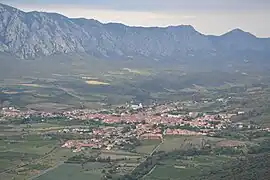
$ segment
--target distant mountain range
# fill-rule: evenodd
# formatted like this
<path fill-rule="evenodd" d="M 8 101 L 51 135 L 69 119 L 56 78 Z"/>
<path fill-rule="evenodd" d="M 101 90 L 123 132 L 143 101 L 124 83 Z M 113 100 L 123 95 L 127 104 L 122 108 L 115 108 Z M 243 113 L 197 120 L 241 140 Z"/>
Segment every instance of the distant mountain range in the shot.
<path fill-rule="evenodd" d="M 160 60 L 173 59 L 171 60 L 200 58 L 204 59 L 230 58 L 237 59 L 269 59 L 270 55 L 270 38 L 258 38 L 247 32 L 237 29 L 220 36 L 212 36 L 204 35 L 198 32 L 191 26 L 186 25 L 174 26 L 170 26 L 165 28 L 157 27 L 146 28 L 144 27 L 131 27 L 121 24 L 113 23 L 103 24 L 96 20 L 79 18 L 80 19 L 72 19 L 56 13 L 32 12 L 27 13 L 6 5 L 0 3 L 0 52 L 16 56 L 23 59 L 33 58 L 63 53 L 86 53 L 93 56 L 111 59 L 124 58 L 146 58 Z"/>

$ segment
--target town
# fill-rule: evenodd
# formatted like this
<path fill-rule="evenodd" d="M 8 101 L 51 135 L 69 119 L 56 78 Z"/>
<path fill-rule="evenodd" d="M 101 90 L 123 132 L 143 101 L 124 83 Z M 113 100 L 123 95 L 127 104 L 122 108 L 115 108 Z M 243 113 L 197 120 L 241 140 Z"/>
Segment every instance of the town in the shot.
<path fill-rule="evenodd" d="M 13 107 L 3 108 L 0 113 L 1 121 L 7 121 L 10 119 L 20 119 L 22 123 L 26 124 L 37 123 L 44 123 L 49 120 L 60 120 L 66 122 L 72 121 L 83 122 L 83 125 L 74 127 L 67 125 L 59 129 L 48 129 L 43 133 L 56 134 L 74 134 L 85 135 L 85 139 L 70 139 L 62 144 L 62 148 L 68 148 L 75 152 L 79 152 L 84 149 L 101 149 L 110 150 L 117 149 L 130 150 L 135 147 L 140 140 L 158 140 L 162 142 L 164 136 L 173 136 L 177 135 L 184 136 L 213 136 L 220 131 L 232 127 L 254 129 L 270 132 L 270 128 L 261 128 L 255 125 L 239 123 L 236 124 L 232 122 L 232 118 L 238 116 L 243 116 L 246 112 L 241 111 L 219 112 L 200 112 L 188 110 L 188 106 L 197 105 L 197 102 L 187 101 L 189 102 L 171 102 L 163 104 L 156 104 L 148 106 L 144 106 L 140 103 L 139 105 L 133 104 L 128 104 L 125 106 L 121 106 L 114 109 L 96 111 L 87 109 L 81 109 L 59 112 L 41 112 L 32 110 L 28 111 L 21 111 Z M 224 99 L 217 99 L 218 103 Z"/>

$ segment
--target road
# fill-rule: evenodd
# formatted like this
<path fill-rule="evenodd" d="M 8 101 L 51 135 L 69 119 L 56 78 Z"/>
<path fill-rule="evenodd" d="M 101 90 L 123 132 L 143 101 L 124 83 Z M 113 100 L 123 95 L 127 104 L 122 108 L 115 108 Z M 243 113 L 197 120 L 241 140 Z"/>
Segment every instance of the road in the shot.
<path fill-rule="evenodd" d="M 54 84 L 56 88 L 57 88 L 63 91 L 69 95 L 78 99 L 81 101 L 83 101 L 83 98 L 75 94 L 68 89 L 62 87 L 56 84 Z"/>
<path fill-rule="evenodd" d="M 54 170 L 55 169 L 64 164 L 64 161 L 60 162 L 55 166 L 51 168 L 47 169 L 43 171 L 37 175 L 33 176 L 34 177 L 29 178 L 29 180 L 33 180 L 49 172 L 50 171 Z"/>
<path fill-rule="evenodd" d="M 149 154 L 150 155 L 146 157 L 141 163 L 134 167 L 134 169 L 132 169 L 131 173 L 141 164 L 145 162 L 147 159 L 148 158 L 151 156 L 153 156 L 153 155 L 159 148 L 162 143 L 163 145 L 163 141 L 159 143 L 155 148 L 156 149 L 152 149 L 154 150 Z"/>
<path fill-rule="evenodd" d="M 157 166 L 155 165 L 148 173 L 144 175 L 141 179 L 143 179 L 147 176 L 151 174 L 155 169 Z"/>
<path fill-rule="evenodd" d="M 149 156 L 152 156 L 159 148 L 162 143 L 163 145 L 163 140 L 159 145 L 155 147 L 155 148 L 151 153 Z"/>

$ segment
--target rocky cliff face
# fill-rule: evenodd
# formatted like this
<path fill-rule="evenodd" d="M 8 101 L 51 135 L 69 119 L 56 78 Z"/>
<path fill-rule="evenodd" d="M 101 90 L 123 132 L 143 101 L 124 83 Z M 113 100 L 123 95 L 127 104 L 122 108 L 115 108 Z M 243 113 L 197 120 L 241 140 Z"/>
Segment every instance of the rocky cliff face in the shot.
<path fill-rule="evenodd" d="M 106 58 L 127 57 L 140 57 L 156 59 L 175 59 L 191 57 L 200 57 L 211 58 L 219 56 L 228 57 L 247 52 L 252 53 L 254 57 L 256 54 L 266 58 L 270 57 L 270 39 L 261 39 L 241 30 L 237 29 L 221 36 L 207 36 L 198 32 L 191 26 L 175 26 L 164 28 L 152 27 L 154 28 L 132 27 L 114 23 L 103 24 L 95 20 L 79 19 L 73 19 L 54 13 L 32 12 L 27 13 L 6 5 L 0 4 L 0 52 L 9 53 L 21 58 L 34 58 L 40 56 L 46 56 L 58 53 L 71 53 L 82 52 Z"/>

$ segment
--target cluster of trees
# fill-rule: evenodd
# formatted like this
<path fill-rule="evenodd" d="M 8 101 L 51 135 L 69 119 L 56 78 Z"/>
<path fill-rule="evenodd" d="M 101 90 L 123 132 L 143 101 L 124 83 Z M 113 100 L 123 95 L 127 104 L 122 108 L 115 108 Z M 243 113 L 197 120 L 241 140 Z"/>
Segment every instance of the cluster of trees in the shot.
<path fill-rule="evenodd" d="M 199 127 L 194 127 L 189 124 L 181 125 L 183 126 L 179 125 L 173 126 L 169 126 L 162 124 L 159 125 L 159 126 L 163 131 L 167 129 L 167 128 L 174 129 L 179 129 L 192 131 L 199 132 L 201 131 Z"/>
<path fill-rule="evenodd" d="M 8 121 L 9 124 L 13 124 L 17 125 L 22 124 L 27 124 L 42 123 L 47 122 L 45 123 L 50 123 L 64 125 L 76 125 L 81 123 L 81 121 L 77 120 L 70 120 L 65 117 L 60 116 L 56 117 L 47 117 L 45 118 L 38 115 L 31 115 L 30 117 L 24 118 L 26 117 L 17 118 L 13 118 L 9 120 Z"/>
<path fill-rule="evenodd" d="M 265 109 L 263 108 L 258 108 L 250 110 L 249 111 L 239 115 L 233 116 L 231 120 L 234 122 L 238 122 L 248 120 L 253 117 L 261 116 L 264 113 Z"/>
<path fill-rule="evenodd" d="M 138 138 L 132 137 L 130 138 L 129 139 L 127 143 L 122 143 L 120 146 L 121 149 L 126 151 L 133 152 L 135 153 L 136 151 L 135 149 L 136 147 L 141 145 L 141 144 L 140 140 L 136 139 Z"/>
<path fill-rule="evenodd" d="M 66 161 L 65 162 L 65 163 L 80 164 L 84 164 L 88 162 L 92 162 L 109 163 L 123 161 L 125 161 L 129 159 L 125 157 L 116 159 L 111 159 L 111 157 L 110 156 L 106 157 L 103 158 L 98 156 L 99 155 L 95 156 L 89 156 L 82 154 L 78 154 L 80 155 L 76 155 L 70 158 Z"/>
<path fill-rule="evenodd" d="M 185 115 L 189 112 L 185 111 L 177 111 L 173 110 L 175 111 L 169 111 L 168 114 L 175 115 Z"/>
<path fill-rule="evenodd" d="M 231 139 L 247 141 L 249 140 L 250 142 L 253 138 L 254 139 L 262 137 L 270 137 L 270 132 L 258 130 L 251 131 L 247 131 L 237 130 L 228 129 L 226 130 L 220 131 L 215 133 L 215 135 L 212 135 L 212 136 L 220 138 L 224 138 Z"/>
<path fill-rule="evenodd" d="M 259 142 L 259 146 L 253 146 L 249 147 L 248 152 L 250 154 L 254 154 L 265 153 L 269 153 L 270 151 L 270 139 L 266 139 L 260 143 Z"/>
<path fill-rule="evenodd" d="M 97 127 L 104 126 L 108 126 L 113 127 L 111 126 L 116 126 L 116 127 L 120 125 L 117 123 L 110 124 L 108 123 L 103 122 L 102 119 L 97 118 L 95 119 L 91 119 L 83 122 L 83 124 L 88 126 L 91 127 Z"/>
<path fill-rule="evenodd" d="M 137 180 L 141 178 L 145 175 L 158 164 L 159 160 L 159 156 L 151 156 L 149 157 L 143 162 L 138 166 L 129 174 L 127 174 L 117 179 L 122 180 Z"/>
<path fill-rule="evenodd" d="M 265 153 L 253 155 L 249 155 L 245 157 L 238 158 L 238 159 L 233 161 L 211 167 L 208 169 L 204 169 L 201 174 L 200 174 L 196 177 L 192 177 L 193 180 L 217 180 L 215 179 L 224 180 L 250 180 L 269 179 L 270 175 L 270 154 L 268 150 L 268 153 Z"/>
<path fill-rule="evenodd" d="M 218 148 L 214 148 L 212 151 L 213 154 L 220 155 L 235 155 L 244 154 L 243 150 L 240 148 L 223 147 L 222 147 Z"/>
<path fill-rule="evenodd" d="M 84 164 L 88 162 L 97 162 L 108 163 L 112 161 L 110 157 L 104 158 L 99 157 L 95 156 L 87 156 L 83 154 L 78 154 L 80 155 L 76 155 L 70 158 L 66 161 L 64 162 L 67 163 L 80 164 Z"/>

